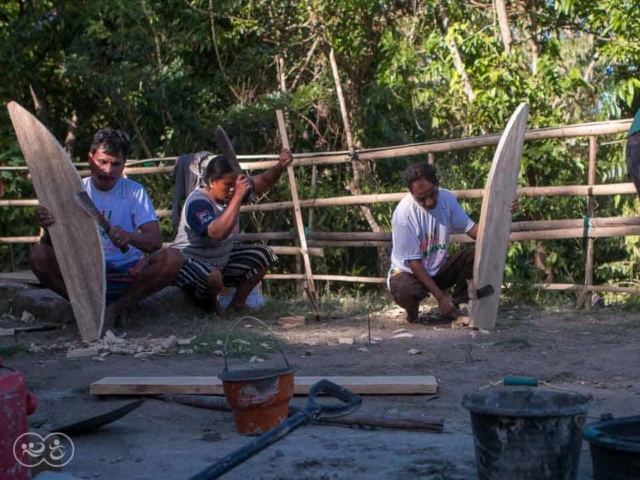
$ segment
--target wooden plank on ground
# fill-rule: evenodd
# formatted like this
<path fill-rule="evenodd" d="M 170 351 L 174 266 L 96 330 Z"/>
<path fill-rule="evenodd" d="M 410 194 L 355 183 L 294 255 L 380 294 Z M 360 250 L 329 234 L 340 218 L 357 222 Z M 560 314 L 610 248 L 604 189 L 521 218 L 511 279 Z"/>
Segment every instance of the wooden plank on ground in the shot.
<path fill-rule="evenodd" d="M 213 376 L 147 376 L 143 377 L 106 377 L 90 385 L 90 393 L 94 395 L 148 395 L 171 394 L 192 394 L 223 395 L 222 381 L 217 377 Z M 294 395 L 307 395 L 312 385 L 323 379 L 327 379 L 348 389 L 354 393 L 369 395 L 392 395 L 433 394 L 437 393 L 438 385 L 435 377 L 427 375 L 419 376 L 330 376 L 326 377 L 314 376 L 295 376 Z"/>

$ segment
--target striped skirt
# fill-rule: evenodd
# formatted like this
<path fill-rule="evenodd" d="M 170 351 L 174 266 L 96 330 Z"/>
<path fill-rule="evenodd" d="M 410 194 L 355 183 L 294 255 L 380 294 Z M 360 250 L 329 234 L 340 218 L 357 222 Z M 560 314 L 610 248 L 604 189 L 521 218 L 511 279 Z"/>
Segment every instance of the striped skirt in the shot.
<path fill-rule="evenodd" d="M 250 245 L 235 243 L 229 257 L 228 263 L 220 269 L 225 287 L 237 287 L 245 283 L 259 272 L 277 262 L 278 258 L 268 246 L 258 244 Z M 210 273 L 219 268 L 208 261 L 192 258 L 186 258 L 177 277 L 173 280 L 173 284 L 193 293 L 196 299 L 200 301 L 207 300 L 210 296 L 207 281 Z"/>

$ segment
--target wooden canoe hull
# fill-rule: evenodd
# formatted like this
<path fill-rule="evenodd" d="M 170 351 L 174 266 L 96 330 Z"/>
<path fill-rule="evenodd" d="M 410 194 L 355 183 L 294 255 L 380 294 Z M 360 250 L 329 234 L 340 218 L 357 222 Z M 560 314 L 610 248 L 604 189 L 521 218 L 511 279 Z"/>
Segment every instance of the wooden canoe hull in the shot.
<path fill-rule="evenodd" d="M 476 249 L 473 278 L 469 288 L 470 302 L 470 326 L 477 328 L 490 329 L 495 326 L 510 234 L 511 222 L 510 205 L 515 198 L 528 115 L 528 104 L 521 104 L 511 117 L 502 135 L 494 157 L 484 192 Z M 494 293 L 480 299 L 476 299 L 475 290 L 491 284 Z"/>
<path fill-rule="evenodd" d="M 88 341 L 97 340 L 103 323 L 105 306 L 106 288 L 104 255 L 100 233 L 96 222 L 86 214 L 74 198 L 74 193 L 84 189 L 79 175 L 72 161 L 57 140 L 34 116 L 15 102 L 9 102 L 8 107 L 10 117 L 30 173 L 39 203 L 53 212 L 56 222 L 48 229 L 82 340 Z"/>

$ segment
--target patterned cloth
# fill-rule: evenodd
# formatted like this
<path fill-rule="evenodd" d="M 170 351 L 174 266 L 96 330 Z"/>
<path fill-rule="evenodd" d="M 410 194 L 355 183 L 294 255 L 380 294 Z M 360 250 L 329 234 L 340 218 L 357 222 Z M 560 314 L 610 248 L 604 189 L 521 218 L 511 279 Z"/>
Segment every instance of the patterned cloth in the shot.
<path fill-rule="evenodd" d="M 220 269 L 225 287 L 237 287 L 245 283 L 259 272 L 277 262 L 278 258 L 268 246 L 262 245 L 246 245 L 236 242 L 229 255 L 229 259 L 225 266 Z M 184 263 L 177 277 L 173 280 L 173 284 L 193 293 L 195 298 L 200 301 L 204 301 L 210 297 L 207 284 L 207 280 L 210 274 L 218 268 L 214 263 L 194 258 L 185 258 Z"/>

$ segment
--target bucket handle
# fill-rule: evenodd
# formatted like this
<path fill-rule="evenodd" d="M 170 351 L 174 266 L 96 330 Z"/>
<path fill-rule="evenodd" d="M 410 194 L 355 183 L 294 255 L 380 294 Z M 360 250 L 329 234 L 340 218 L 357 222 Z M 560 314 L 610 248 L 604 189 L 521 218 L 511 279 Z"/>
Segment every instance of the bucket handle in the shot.
<path fill-rule="evenodd" d="M 228 331 L 225 339 L 224 348 L 224 372 L 228 371 L 228 360 L 227 362 L 228 352 L 227 347 L 229 338 L 231 333 L 235 328 L 241 321 L 252 320 L 256 321 L 266 328 L 273 337 L 277 344 L 284 359 L 285 363 L 288 368 L 292 368 L 289 362 L 282 344 L 277 337 L 273 331 L 266 323 L 259 319 L 255 317 L 249 316 L 245 316 L 240 318 L 235 321 Z"/>
<path fill-rule="evenodd" d="M 488 388 L 499 386 L 521 386 L 536 387 L 543 385 L 547 387 L 552 389 L 570 392 L 575 392 L 572 390 L 556 386 L 544 381 L 541 381 L 534 377 L 504 377 L 504 378 L 495 382 L 491 382 L 487 385 L 480 387 L 479 390 L 484 390 Z"/>

